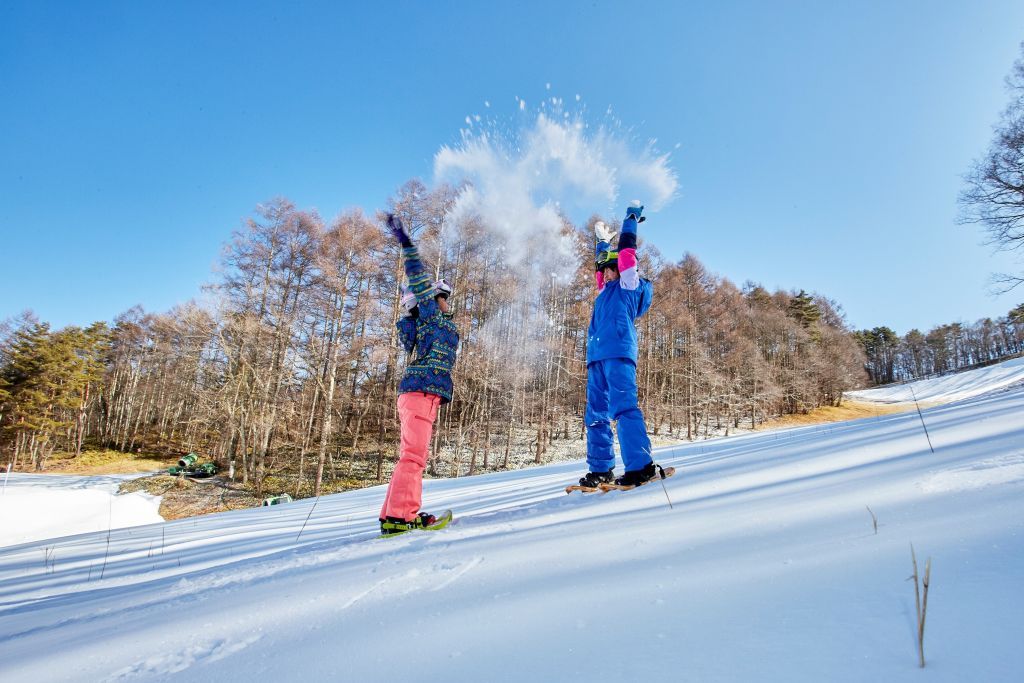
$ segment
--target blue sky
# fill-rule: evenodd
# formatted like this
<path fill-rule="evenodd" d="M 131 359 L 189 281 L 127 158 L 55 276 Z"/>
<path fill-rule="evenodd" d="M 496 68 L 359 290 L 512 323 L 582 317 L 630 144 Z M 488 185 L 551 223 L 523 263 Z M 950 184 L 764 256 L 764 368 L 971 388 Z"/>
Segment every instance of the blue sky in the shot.
<path fill-rule="evenodd" d="M 627 3 L 591 2 L 453 3 L 295 3 L 0 2 L 0 319 L 30 308 L 57 327 L 110 319 L 136 303 L 157 312 L 199 295 L 223 244 L 257 203 L 281 194 L 330 218 L 349 206 L 375 212 L 398 186 L 413 176 L 431 180 L 433 156 L 442 145 L 455 143 L 468 113 L 514 114 L 516 100 L 580 94 L 592 112 L 611 105 L 623 123 L 671 152 L 681 189 L 678 199 L 645 223 L 646 237 L 673 261 L 690 250 L 711 270 L 736 282 L 820 292 L 840 302 L 856 328 L 887 324 L 899 331 L 1004 314 L 1024 299 L 1024 291 L 993 298 L 985 288 L 990 272 L 1022 268 L 983 245 L 980 231 L 955 224 L 961 176 L 985 149 L 1007 97 L 1003 84 L 1024 39 L 1024 2 L 820 2 Z"/>

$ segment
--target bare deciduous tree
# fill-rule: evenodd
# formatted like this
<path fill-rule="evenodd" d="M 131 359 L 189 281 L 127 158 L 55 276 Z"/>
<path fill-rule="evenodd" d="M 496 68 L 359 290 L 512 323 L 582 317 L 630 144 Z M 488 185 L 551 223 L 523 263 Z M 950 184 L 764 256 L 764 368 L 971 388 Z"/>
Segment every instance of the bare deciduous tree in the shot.
<path fill-rule="evenodd" d="M 1015 63 L 1006 81 L 1010 100 L 995 128 L 993 139 L 985 156 L 975 164 L 966 177 L 966 188 L 961 192 L 960 201 L 964 210 L 961 221 L 980 224 L 986 232 L 989 244 L 1002 251 L 1021 251 L 1024 246 L 1024 53 Z M 1005 273 L 996 276 L 997 287 L 1006 292 L 1024 282 L 1024 274 Z"/>
<path fill-rule="evenodd" d="M 259 491 L 288 489 L 298 496 L 385 478 L 397 454 L 396 390 L 404 364 L 395 333 L 402 273 L 398 250 L 375 219 L 351 209 L 325 227 L 317 213 L 298 209 L 285 198 L 259 206 L 225 248 L 209 311 L 190 303 L 157 315 L 134 308 L 117 317 L 112 328 L 41 332 L 21 345 L 30 351 L 54 336 L 93 369 L 75 365 L 62 402 L 33 403 L 13 373 L 12 358 L 20 352 L 8 333 L 0 344 L 2 445 L 13 454 L 36 453 L 61 446 L 73 452 L 82 440 L 126 451 L 199 451 L 220 461 L 231 475 Z M 401 187 L 387 208 L 402 215 L 436 274 L 443 274 L 457 289 L 453 301 L 461 336 L 453 400 L 439 413 L 428 471 L 449 477 L 549 461 L 555 449 L 583 453 L 587 331 L 594 296 L 592 232 L 563 220 L 559 241 L 576 256 L 557 272 L 540 272 L 543 245 L 523 245 L 513 259 L 494 245 L 489 227 L 473 216 L 445 223 L 456 192 L 412 181 Z M 769 292 L 753 284 L 742 289 L 709 273 L 693 254 L 671 263 L 652 247 L 643 246 L 639 266 L 655 287 L 654 304 L 639 324 L 638 384 L 651 431 L 691 439 L 756 425 L 774 414 L 834 403 L 860 380 L 865 359 L 835 303 L 805 293 Z"/>

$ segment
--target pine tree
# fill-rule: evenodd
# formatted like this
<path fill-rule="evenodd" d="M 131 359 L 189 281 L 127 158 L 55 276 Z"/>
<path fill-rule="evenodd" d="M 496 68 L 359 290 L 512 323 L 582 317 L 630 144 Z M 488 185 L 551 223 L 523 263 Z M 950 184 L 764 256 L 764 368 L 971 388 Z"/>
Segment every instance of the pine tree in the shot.
<path fill-rule="evenodd" d="M 815 303 L 814 298 L 801 289 L 799 293 L 791 298 L 789 304 L 789 314 L 801 324 L 806 330 L 811 330 L 821 317 L 821 311 Z"/>
<path fill-rule="evenodd" d="M 20 456 L 26 452 L 35 463 L 38 446 L 37 434 L 44 424 L 43 415 L 46 403 L 46 396 L 41 380 L 45 364 L 44 347 L 49 334 L 49 326 L 44 323 L 33 322 L 15 331 L 11 338 L 6 355 L 6 362 L 0 374 L 7 388 L 9 409 L 6 414 L 3 431 L 6 438 L 12 445 L 12 461 L 16 467 Z"/>
<path fill-rule="evenodd" d="M 0 371 L 0 380 L 4 388 L 3 438 L 12 446 L 12 461 L 16 464 L 21 455 L 27 456 L 36 470 L 42 469 L 46 459 L 62 443 L 69 445 L 71 431 L 83 410 L 83 397 L 89 382 L 98 382 L 101 371 L 98 359 L 88 359 L 88 334 L 75 326 L 51 334 L 48 324 L 35 322 L 24 326 L 13 334 L 6 350 L 4 364 Z"/>
<path fill-rule="evenodd" d="M 110 350 L 110 332 L 105 322 L 97 322 L 85 329 L 71 328 L 60 333 L 67 334 L 67 341 L 75 358 L 68 358 L 72 365 L 69 374 L 69 383 L 65 390 L 68 394 L 67 400 L 74 403 L 75 436 L 73 444 L 76 457 L 80 455 L 86 430 L 86 422 L 89 405 L 101 396 L 105 367 L 104 361 Z"/>
<path fill-rule="evenodd" d="M 10 384 L 4 377 L 0 376 L 0 426 L 2 426 L 4 422 L 4 417 L 8 409 L 9 403 L 11 399 L 11 395 L 9 390 Z"/>
<path fill-rule="evenodd" d="M 900 340 L 899 336 L 890 327 L 876 327 L 871 330 L 865 330 L 855 333 L 855 337 L 862 346 L 867 358 L 867 369 L 872 381 L 876 384 L 892 383 L 895 379 L 895 360 Z"/>

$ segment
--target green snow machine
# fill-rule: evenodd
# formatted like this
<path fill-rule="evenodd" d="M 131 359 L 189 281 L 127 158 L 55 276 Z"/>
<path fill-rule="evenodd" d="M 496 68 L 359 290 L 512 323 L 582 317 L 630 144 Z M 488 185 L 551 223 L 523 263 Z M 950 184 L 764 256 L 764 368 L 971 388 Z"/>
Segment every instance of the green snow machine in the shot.
<path fill-rule="evenodd" d="M 203 478 L 212 476 L 216 474 L 218 469 L 215 463 L 211 462 L 201 464 L 197 464 L 199 456 L 193 452 L 179 458 L 178 466 L 173 466 L 168 469 L 168 474 L 172 476 L 177 476 L 182 475 L 197 478 Z"/>
<path fill-rule="evenodd" d="M 210 477 L 217 473 L 217 467 L 214 463 L 210 462 L 195 467 L 189 472 L 189 476 L 200 478 Z"/>

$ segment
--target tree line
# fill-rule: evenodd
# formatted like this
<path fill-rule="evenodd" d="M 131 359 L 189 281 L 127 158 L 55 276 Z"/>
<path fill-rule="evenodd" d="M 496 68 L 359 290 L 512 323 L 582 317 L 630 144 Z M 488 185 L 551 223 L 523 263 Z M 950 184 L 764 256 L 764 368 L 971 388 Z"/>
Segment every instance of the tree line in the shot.
<path fill-rule="evenodd" d="M 1020 304 L 1003 317 L 995 319 L 985 318 L 972 324 L 954 323 L 936 326 L 927 333 L 914 329 L 901 336 L 886 326 L 856 332 L 855 336 L 864 349 L 867 360 L 866 369 L 873 384 L 885 384 L 981 366 L 1024 353 L 1024 304 Z"/>
<path fill-rule="evenodd" d="M 160 314 L 133 308 L 108 323 L 57 330 L 27 315 L 0 330 L 0 447 L 17 466 L 41 470 L 54 451 L 80 453 L 83 442 L 127 452 L 199 452 L 217 459 L 233 477 L 261 492 L 272 485 L 302 495 L 319 493 L 326 482 L 383 480 L 397 455 L 396 389 L 405 362 L 396 337 L 401 271 L 398 249 L 381 229 L 381 218 L 351 209 L 329 222 L 283 198 L 260 205 L 224 248 L 216 280 L 208 286 L 209 306 L 185 303 Z M 443 220 L 457 193 L 451 186 L 431 190 L 411 180 L 389 201 L 388 210 L 401 215 L 428 262 L 454 284 L 456 319 L 461 335 L 453 402 L 442 408 L 427 469 L 434 475 L 456 476 L 550 460 L 552 447 L 583 448 L 586 368 L 585 343 L 594 296 L 592 218 L 582 227 L 564 220 L 562 239 L 570 240 L 578 255 L 575 271 L 539 282 L 488 245 L 487 227 L 471 217 L 447 227 Z M 865 354 L 836 303 L 820 295 L 736 285 L 707 271 L 692 253 L 670 262 L 649 244 L 639 248 L 641 273 L 655 284 L 653 308 L 638 323 L 640 343 L 638 385 L 649 428 L 656 435 L 693 439 L 759 424 L 768 418 L 841 402 L 842 392 L 864 383 Z"/>

